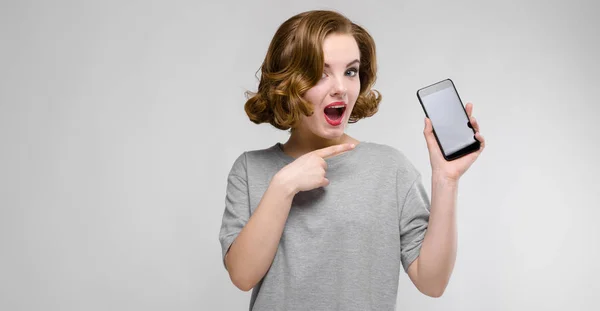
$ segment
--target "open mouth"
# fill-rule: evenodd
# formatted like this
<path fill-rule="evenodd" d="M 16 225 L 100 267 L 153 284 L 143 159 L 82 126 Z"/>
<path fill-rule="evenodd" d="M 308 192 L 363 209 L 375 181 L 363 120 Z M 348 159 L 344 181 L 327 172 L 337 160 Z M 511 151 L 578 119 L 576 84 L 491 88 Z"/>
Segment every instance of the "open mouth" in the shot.
<path fill-rule="evenodd" d="M 337 125 L 341 124 L 342 118 L 343 118 L 346 107 L 345 105 L 340 105 L 338 106 L 326 107 L 324 110 L 325 115 L 327 122 L 331 124 L 332 125 Z"/>

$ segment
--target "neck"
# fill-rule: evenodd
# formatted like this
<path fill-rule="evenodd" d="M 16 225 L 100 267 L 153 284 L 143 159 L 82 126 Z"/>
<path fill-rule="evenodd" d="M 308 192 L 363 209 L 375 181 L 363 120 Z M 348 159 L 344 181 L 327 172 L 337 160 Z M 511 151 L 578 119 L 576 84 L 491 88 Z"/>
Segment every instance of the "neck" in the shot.
<path fill-rule="evenodd" d="M 304 132 L 297 128 L 291 132 L 291 136 L 284 145 L 284 149 L 285 153 L 295 158 L 296 158 L 304 154 L 315 150 L 325 148 L 334 145 L 351 142 L 357 144 L 359 144 L 357 140 L 349 136 L 345 133 L 338 137 L 330 139 L 318 136 L 311 132 Z"/>

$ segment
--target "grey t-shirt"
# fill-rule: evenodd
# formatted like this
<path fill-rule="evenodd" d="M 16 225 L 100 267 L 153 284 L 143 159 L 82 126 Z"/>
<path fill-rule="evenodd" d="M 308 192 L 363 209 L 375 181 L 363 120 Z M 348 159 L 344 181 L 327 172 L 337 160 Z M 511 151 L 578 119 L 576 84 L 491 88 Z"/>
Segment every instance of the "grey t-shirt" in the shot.
<path fill-rule="evenodd" d="M 430 209 L 430 201 L 421 180 L 421 175 L 402 152 L 388 145 L 363 141 L 352 150 L 326 160 L 328 167 L 326 176 L 331 183 L 327 186 L 296 194 L 272 264 L 265 276 L 252 290 L 249 310 L 395 310 L 399 279 L 400 265 L 407 271 L 410 264 L 418 257 L 428 224 Z M 234 162 L 228 175 L 223 218 L 219 236 L 223 263 L 227 251 L 257 207 L 273 176 L 295 159 L 283 152 L 281 142 L 268 148 L 243 152 Z"/>

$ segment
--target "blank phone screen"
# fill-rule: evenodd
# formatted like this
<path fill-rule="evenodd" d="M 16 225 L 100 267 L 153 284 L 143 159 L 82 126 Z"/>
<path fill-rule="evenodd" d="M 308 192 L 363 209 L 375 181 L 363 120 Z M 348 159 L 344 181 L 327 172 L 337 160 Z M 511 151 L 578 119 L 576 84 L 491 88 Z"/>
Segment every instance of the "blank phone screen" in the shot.
<path fill-rule="evenodd" d="M 468 126 L 468 119 L 458 95 L 453 87 L 448 87 L 422 97 L 422 102 L 445 154 L 449 155 L 475 142 L 474 133 L 472 129 Z"/>

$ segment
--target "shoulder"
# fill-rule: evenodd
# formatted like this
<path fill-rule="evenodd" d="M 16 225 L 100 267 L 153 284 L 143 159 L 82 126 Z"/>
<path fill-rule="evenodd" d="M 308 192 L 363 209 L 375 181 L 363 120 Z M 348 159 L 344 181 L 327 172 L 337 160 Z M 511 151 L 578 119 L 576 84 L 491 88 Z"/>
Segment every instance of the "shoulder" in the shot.
<path fill-rule="evenodd" d="M 272 162 L 272 159 L 276 157 L 275 148 L 278 146 L 275 144 L 270 146 L 266 147 L 248 150 L 244 151 L 235 158 L 232 165 L 230 170 L 230 174 L 242 176 L 246 175 L 249 166 L 260 165 L 260 163 L 267 163 Z"/>

